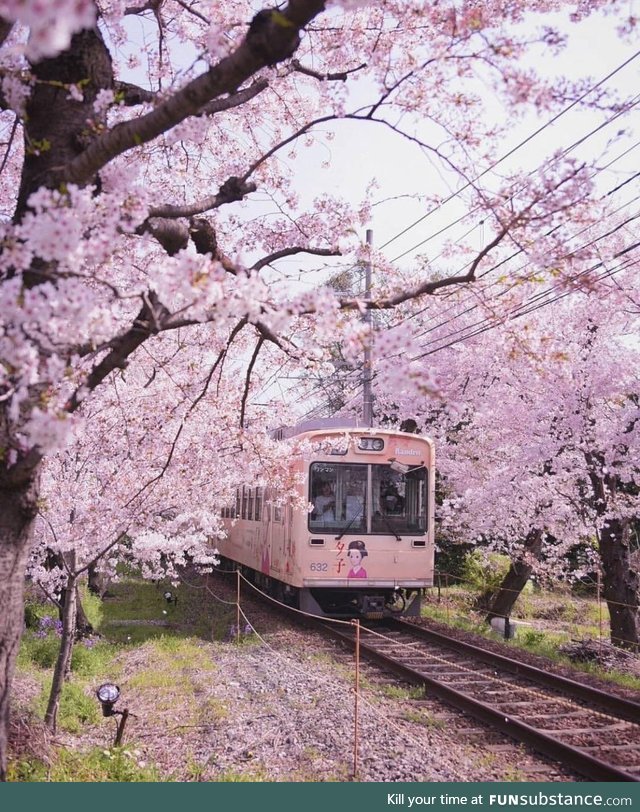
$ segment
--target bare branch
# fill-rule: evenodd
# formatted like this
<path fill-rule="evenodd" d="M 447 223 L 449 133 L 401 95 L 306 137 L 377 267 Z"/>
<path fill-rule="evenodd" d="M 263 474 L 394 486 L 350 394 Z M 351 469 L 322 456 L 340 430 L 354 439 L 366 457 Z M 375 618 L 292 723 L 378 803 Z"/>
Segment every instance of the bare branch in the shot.
<path fill-rule="evenodd" d="M 367 64 L 363 63 L 357 67 L 348 70 L 323 74 L 314 70 L 304 66 L 296 59 L 294 59 L 291 64 L 295 71 L 299 72 L 322 81 L 346 81 L 349 75 L 350 74 L 366 68 Z"/>
<path fill-rule="evenodd" d="M 265 337 L 261 336 L 257 343 L 247 369 L 245 380 L 245 386 L 241 402 L 240 417 L 239 423 L 242 428 L 244 428 L 244 420 L 251 376 L 260 351 L 264 343 Z"/>
<path fill-rule="evenodd" d="M 303 253 L 322 256 L 341 256 L 341 251 L 338 249 L 326 249 L 297 246 L 279 250 L 259 260 L 252 266 L 252 270 L 259 270 L 269 264 L 285 257 Z"/>

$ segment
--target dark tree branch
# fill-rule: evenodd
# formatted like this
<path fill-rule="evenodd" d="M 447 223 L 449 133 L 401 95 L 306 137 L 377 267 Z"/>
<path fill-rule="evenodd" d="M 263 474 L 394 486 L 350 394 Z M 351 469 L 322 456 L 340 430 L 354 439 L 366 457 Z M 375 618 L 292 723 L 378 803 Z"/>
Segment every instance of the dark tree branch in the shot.
<path fill-rule="evenodd" d="M 145 89 L 128 82 L 116 81 L 114 84 L 114 91 L 126 106 L 134 106 L 149 102 L 153 102 L 157 97 L 157 93 Z"/>
<path fill-rule="evenodd" d="M 162 328 L 163 321 L 168 314 L 168 310 L 160 303 L 156 294 L 152 290 L 144 299 L 143 305 L 131 328 L 125 333 L 115 338 L 109 345 L 111 349 L 107 354 L 93 369 L 82 386 L 76 389 L 65 405 L 65 410 L 71 413 L 78 409 L 83 399 L 83 395 L 94 390 L 114 369 L 127 367 L 128 357 L 152 335 L 158 333 Z"/>
<path fill-rule="evenodd" d="M 291 0 L 283 11 L 269 10 L 259 12 L 252 22 L 244 40 L 233 53 L 162 102 L 151 112 L 129 121 L 120 123 L 93 142 L 85 151 L 66 166 L 54 180 L 85 184 L 104 166 L 117 156 L 152 140 L 171 129 L 188 117 L 200 113 L 205 106 L 222 95 L 236 93 L 243 83 L 263 68 L 288 59 L 299 45 L 299 31 L 324 9 L 325 0 Z"/>
<path fill-rule="evenodd" d="M 347 81 L 349 74 L 359 71 L 367 67 L 367 63 L 363 63 L 357 67 L 344 71 L 332 72 L 324 74 L 304 66 L 296 59 L 294 59 L 291 64 L 295 71 L 322 81 Z"/>
<path fill-rule="evenodd" d="M 205 105 L 198 115 L 211 116 L 240 106 L 254 98 L 262 92 L 270 85 L 266 78 L 259 78 L 248 87 L 224 98 L 220 99 L 216 99 Z"/>
<path fill-rule="evenodd" d="M 322 256 L 340 256 L 341 252 L 337 249 L 326 249 L 297 246 L 279 250 L 259 260 L 252 266 L 252 270 L 259 270 L 269 264 L 285 257 L 303 253 Z"/>
<path fill-rule="evenodd" d="M 10 35 L 15 23 L 4 18 L 5 17 L 0 16 L 0 46 L 5 42 Z"/>
<path fill-rule="evenodd" d="M 180 251 L 187 247 L 189 239 L 189 230 L 186 224 L 172 219 L 155 217 L 151 217 L 135 230 L 137 234 L 150 233 L 160 244 L 169 256 L 173 256 Z"/>
<path fill-rule="evenodd" d="M 217 259 L 218 253 L 216 233 L 212 224 L 206 218 L 192 218 L 190 221 L 190 232 L 191 238 L 196 248 L 197 253 L 204 255 L 208 254 Z"/>
<path fill-rule="evenodd" d="M 248 194 L 255 191 L 257 187 L 254 183 L 246 183 L 244 179 L 230 177 L 218 190 L 217 194 L 196 203 L 184 205 L 168 205 L 152 207 L 149 211 L 149 217 L 174 218 L 186 218 L 221 207 L 221 206 L 242 200 Z"/>
<path fill-rule="evenodd" d="M 148 11 L 152 11 L 155 15 L 165 0 L 148 0 L 146 3 L 140 6 L 134 6 L 126 7 L 124 11 L 124 16 L 140 15 Z"/>
<path fill-rule="evenodd" d="M 264 343 L 264 337 L 260 335 L 247 369 L 245 380 L 245 386 L 241 402 L 240 417 L 239 423 L 241 428 L 244 428 L 244 420 L 251 376 L 260 351 Z"/>

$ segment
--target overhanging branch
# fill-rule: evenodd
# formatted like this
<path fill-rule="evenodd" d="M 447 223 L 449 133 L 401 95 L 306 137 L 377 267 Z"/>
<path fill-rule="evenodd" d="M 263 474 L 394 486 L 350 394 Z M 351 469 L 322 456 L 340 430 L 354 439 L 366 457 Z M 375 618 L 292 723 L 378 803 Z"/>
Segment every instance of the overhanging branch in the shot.
<path fill-rule="evenodd" d="M 285 9 L 276 11 L 272 9 L 259 12 L 254 18 L 244 39 L 235 51 L 161 103 L 152 111 L 135 119 L 118 124 L 96 140 L 80 155 L 69 163 L 61 172 L 57 180 L 84 185 L 104 166 L 117 156 L 152 140 L 171 129 L 188 117 L 200 114 L 207 105 L 224 94 L 235 94 L 242 85 L 264 67 L 282 62 L 294 53 L 299 43 L 299 31 L 324 10 L 325 0 L 291 0 Z"/>

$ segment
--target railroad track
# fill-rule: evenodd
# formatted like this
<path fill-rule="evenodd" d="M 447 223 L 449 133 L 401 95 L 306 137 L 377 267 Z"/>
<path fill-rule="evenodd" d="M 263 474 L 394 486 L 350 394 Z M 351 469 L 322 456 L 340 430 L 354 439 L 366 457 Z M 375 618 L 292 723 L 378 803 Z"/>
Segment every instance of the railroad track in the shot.
<path fill-rule="evenodd" d="M 623 699 L 604 692 L 400 620 L 392 620 L 379 625 L 360 624 L 360 655 L 411 683 L 424 686 L 425 696 L 437 697 L 592 780 L 619 781 L 640 781 L 640 703 Z M 355 648 L 356 627 L 319 622 L 324 631 Z"/>

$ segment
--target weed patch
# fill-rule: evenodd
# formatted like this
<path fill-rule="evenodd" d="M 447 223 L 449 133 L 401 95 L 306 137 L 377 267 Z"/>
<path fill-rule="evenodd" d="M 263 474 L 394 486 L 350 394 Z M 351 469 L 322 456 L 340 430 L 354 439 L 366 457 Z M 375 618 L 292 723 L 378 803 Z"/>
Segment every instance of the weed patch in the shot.
<path fill-rule="evenodd" d="M 131 747 L 115 747 L 110 749 L 94 748 L 85 752 L 62 749 L 57 750 L 52 764 L 48 765 L 40 761 L 16 761 L 9 764 L 8 781 L 26 782 L 155 782 L 163 780 L 155 768 L 147 765 L 139 757 L 139 752 Z"/>

